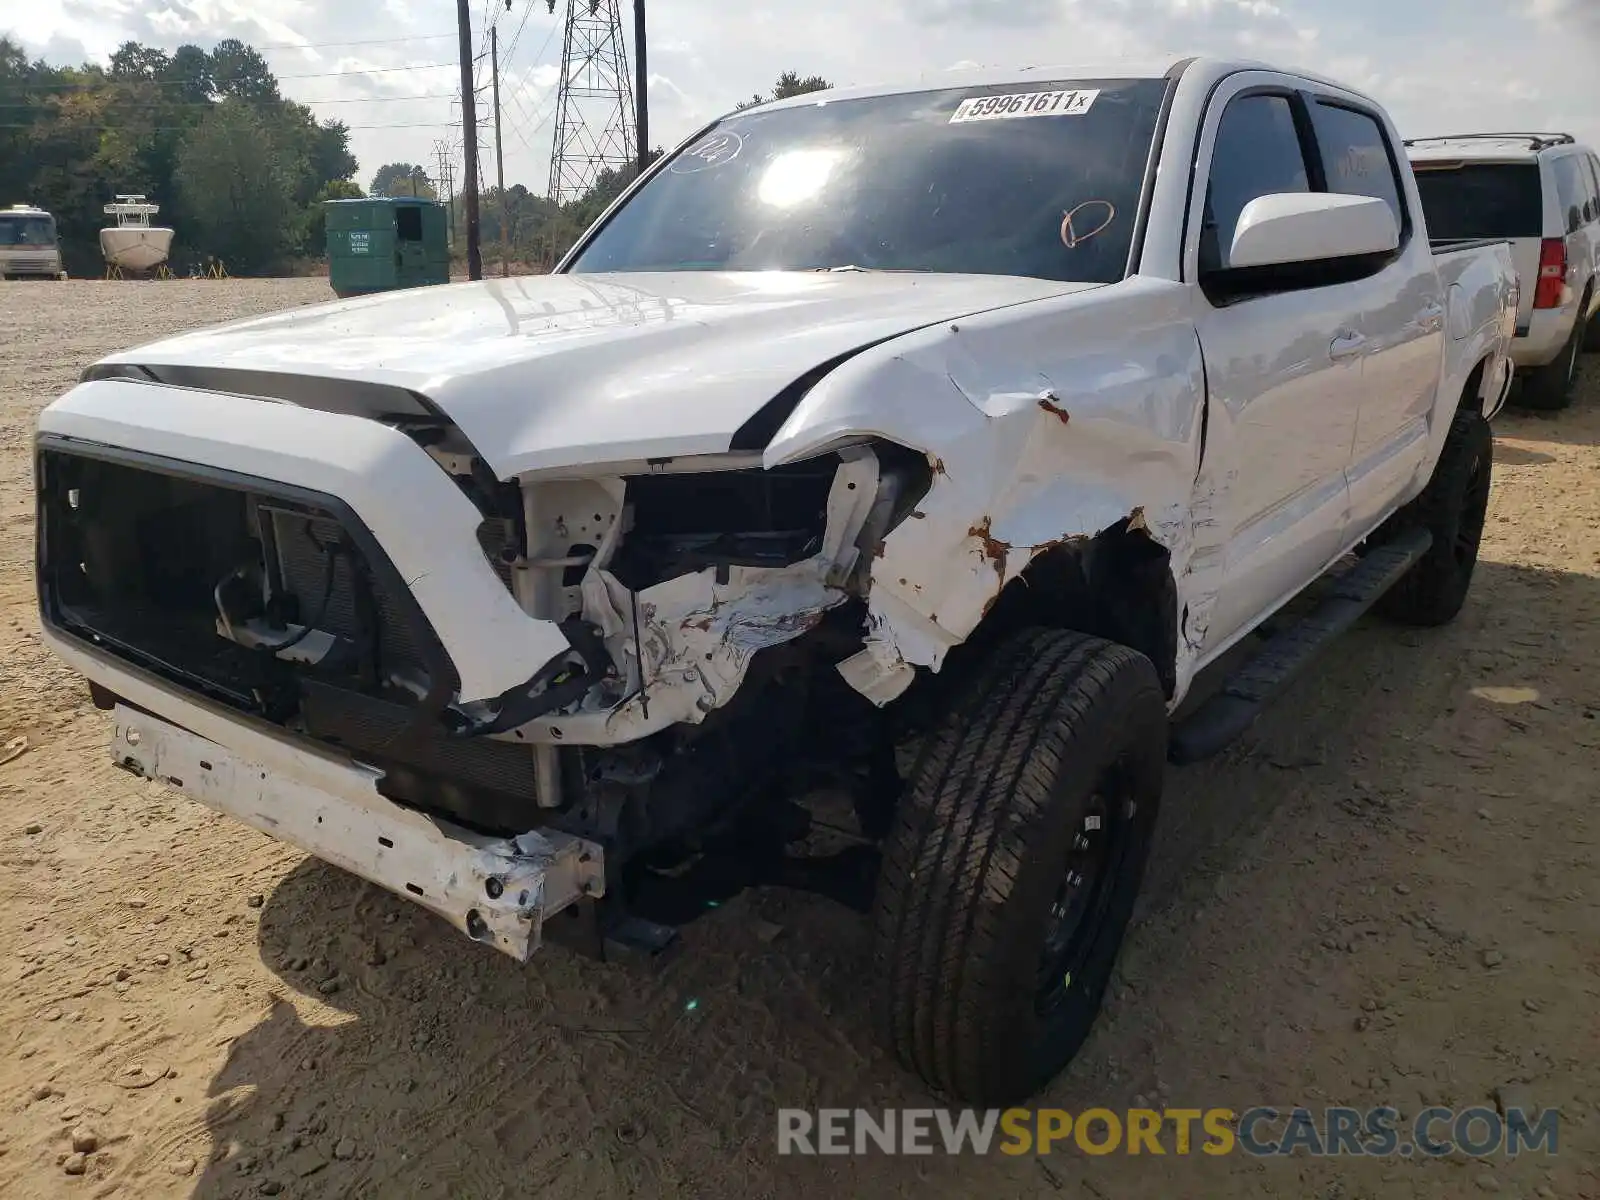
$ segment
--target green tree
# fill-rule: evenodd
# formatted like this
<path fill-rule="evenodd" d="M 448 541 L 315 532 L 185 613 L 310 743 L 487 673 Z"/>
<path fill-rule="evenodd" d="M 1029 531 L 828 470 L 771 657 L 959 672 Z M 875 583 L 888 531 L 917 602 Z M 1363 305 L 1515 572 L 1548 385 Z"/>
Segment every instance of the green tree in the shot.
<path fill-rule="evenodd" d="M 801 78 L 796 71 L 785 71 L 779 77 L 769 96 L 764 96 L 758 93 L 749 100 L 738 104 L 736 108 L 741 111 L 765 103 L 833 88 L 833 83 L 818 75 Z"/>
<path fill-rule="evenodd" d="M 110 58 L 110 74 L 113 79 L 153 80 L 163 77 L 170 68 L 171 62 L 165 52 L 153 47 L 146 47 L 136 42 L 129 41 L 124 43 Z"/>
<path fill-rule="evenodd" d="M 418 196 L 435 199 L 436 193 L 432 181 L 423 167 L 407 163 L 389 163 L 380 167 L 374 177 L 369 193 L 374 196 Z"/>
<path fill-rule="evenodd" d="M 96 232 L 104 223 L 103 206 L 116 192 L 143 192 L 162 206 L 162 219 L 176 228 L 175 257 L 215 255 L 242 269 L 268 263 L 279 253 L 320 253 L 322 236 L 316 200 L 327 184 L 348 182 L 359 167 L 349 148 L 349 128 L 337 121 L 319 123 L 307 107 L 281 99 L 276 80 L 259 52 L 237 40 L 222 41 L 211 51 L 187 44 L 170 53 L 132 41 L 120 46 L 106 65 L 60 66 L 30 60 L 17 42 L 0 37 L 0 181 L 12 195 L 0 202 L 28 201 L 49 209 L 56 217 L 69 272 L 98 273 L 102 266 Z M 204 171 L 193 150 L 201 130 L 229 102 L 253 110 L 260 142 L 252 150 L 281 186 L 266 191 L 286 197 L 280 220 L 267 222 L 268 235 L 281 234 L 279 250 L 263 251 L 255 226 L 246 226 L 243 243 L 231 241 L 238 223 L 218 220 L 218 206 L 194 180 L 205 173 L 224 195 L 234 186 L 221 170 Z M 246 187 L 261 174 L 260 165 L 236 154 L 224 161 L 240 167 Z M 190 152 L 185 186 L 179 185 L 180 159 L 186 147 Z M 221 124 L 230 129 L 239 122 L 230 113 Z"/>
<path fill-rule="evenodd" d="M 255 103 L 270 103 L 280 99 L 277 81 L 266 61 L 258 51 L 237 39 L 221 40 L 210 54 L 211 80 L 217 96 L 235 98 Z"/>
<path fill-rule="evenodd" d="M 273 265 L 288 248 L 295 231 L 291 201 L 293 186 L 268 122 L 247 103 L 232 99 L 221 101 L 185 139 L 179 151 L 175 181 L 199 238 L 234 271 L 253 271 Z"/>
<path fill-rule="evenodd" d="M 358 185 L 348 180 L 334 179 L 324 184 L 313 199 L 306 212 L 303 252 L 309 256 L 318 256 L 326 252 L 326 210 L 324 206 L 327 201 L 363 198 L 364 194 Z"/>
<path fill-rule="evenodd" d="M 201 104 L 213 98 L 216 90 L 211 56 L 198 46 L 185 44 L 175 52 L 161 77 L 162 81 L 176 101 L 187 104 Z"/>
<path fill-rule="evenodd" d="M 308 153 L 308 169 L 317 181 L 350 181 L 359 169 L 359 162 L 349 149 L 349 128 L 343 121 L 331 120 L 316 127 L 313 141 Z"/>

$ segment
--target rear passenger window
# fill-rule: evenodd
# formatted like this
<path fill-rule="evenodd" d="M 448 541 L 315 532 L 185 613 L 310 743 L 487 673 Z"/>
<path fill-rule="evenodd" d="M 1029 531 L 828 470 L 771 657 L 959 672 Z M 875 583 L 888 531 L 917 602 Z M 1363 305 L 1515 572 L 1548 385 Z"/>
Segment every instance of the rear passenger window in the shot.
<path fill-rule="evenodd" d="M 1584 160 L 1588 168 L 1588 176 L 1591 188 L 1591 202 L 1586 215 L 1586 221 L 1592 222 L 1600 219 L 1600 168 L 1593 155 L 1584 155 Z"/>
<path fill-rule="evenodd" d="M 1536 239 L 1543 236 L 1544 222 L 1542 182 L 1539 166 L 1533 162 L 1441 163 L 1418 162 L 1415 175 L 1429 236 L 1434 241 Z"/>
<path fill-rule="evenodd" d="M 1400 182 L 1384 130 L 1376 119 L 1365 113 L 1320 101 L 1312 107 L 1312 117 L 1328 192 L 1381 199 L 1390 204 L 1398 229 L 1407 230 L 1406 211 L 1401 198 Z"/>
<path fill-rule="evenodd" d="M 1200 268 L 1202 272 L 1225 269 L 1239 219 L 1245 207 L 1254 199 L 1268 194 L 1308 192 L 1311 186 L 1289 99 L 1279 95 L 1248 95 L 1232 100 L 1220 120 L 1215 144 L 1200 244 Z"/>
<path fill-rule="evenodd" d="M 1579 155 L 1570 155 L 1551 160 L 1551 168 L 1554 176 L 1559 206 L 1567 233 L 1577 232 L 1587 221 L 1586 212 L 1592 208 L 1591 186 L 1587 181 L 1588 172 L 1582 169 Z"/>

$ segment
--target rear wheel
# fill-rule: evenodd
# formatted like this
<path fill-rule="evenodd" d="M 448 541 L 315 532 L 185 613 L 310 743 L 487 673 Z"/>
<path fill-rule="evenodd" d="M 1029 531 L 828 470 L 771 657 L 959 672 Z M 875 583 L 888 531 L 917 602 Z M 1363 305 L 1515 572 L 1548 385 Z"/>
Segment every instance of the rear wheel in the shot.
<path fill-rule="evenodd" d="M 1493 438 L 1489 422 L 1480 413 L 1466 409 L 1456 413 L 1433 477 L 1422 494 L 1392 519 L 1400 527 L 1421 525 L 1433 535 L 1432 547 L 1379 602 L 1378 611 L 1393 620 L 1416 626 L 1438 626 L 1453 620 L 1465 603 L 1478 557 L 1492 482 Z"/>
<path fill-rule="evenodd" d="M 1021 1100 L 1040 1088 L 1072 1058 L 1092 1027 L 1132 910 L 1148 852 L 1163 782 L 1167 730 L 1164 694 L 1152 662 L 1130 649 L 1071 631 L 1032 631 L 1001 645 L 930 739 L 902 799 L 885 850 L 875 912 L 877 1015 L 881 1033 L 902 1062 L 933 1087 L 966 1103 L 988 1105 Z"/>
<path fill-rule="evenodd" d="M 1546 411 L 1557 411 L 1566 408 L 1571 402 L 1573 389 L 1578 375 L 1579 361 L 1586 339 L 1587 324 L 1580 320 L 1575 322 L 1572 332 L 1558 357 L 1551 363 L 1530 372 L 1523 387 L 1521 402 L 1526 407 Z M 1587 308 L 1587 296 L 1582 307 Z"/>

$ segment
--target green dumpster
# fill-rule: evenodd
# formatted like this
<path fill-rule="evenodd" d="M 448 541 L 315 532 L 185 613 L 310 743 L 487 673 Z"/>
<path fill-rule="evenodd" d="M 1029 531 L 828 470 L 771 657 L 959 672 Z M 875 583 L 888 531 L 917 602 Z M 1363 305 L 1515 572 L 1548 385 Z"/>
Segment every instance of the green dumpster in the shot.
<path fill-rule="evenodd" d="M 390 290 L 449 282 L 449 255 L 446 212 L 442 202 L 414 197 L 375 197 L 325 202 L 327 249 L 331 287 L 340 298 Z"/>

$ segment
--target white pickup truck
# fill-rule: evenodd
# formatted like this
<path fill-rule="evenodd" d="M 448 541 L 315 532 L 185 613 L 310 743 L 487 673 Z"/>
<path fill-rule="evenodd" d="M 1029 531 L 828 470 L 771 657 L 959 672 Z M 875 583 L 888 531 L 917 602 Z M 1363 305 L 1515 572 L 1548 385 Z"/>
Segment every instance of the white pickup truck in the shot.
<path fill-rule="evenodd" d="M 46 638 L 114 715 L 116 761 L 438 912 L 472 937 L 523 960 L 547 937 L 601 952 L 658 948 L 708 900 L 761 881 L 825 891 L 872 913 L 881 1032 L 902 1059 L 945 1093 L 983 1104 L 1026 1096 L 1070 1059 L 1092 1023 L 1138 890 L 1168 761 L 1205 757 L 1243 729 L 1317 648 L 1375 603 L 1404 623 L 1447 622 L 1464 603 L 1485 516 L 1493 452 L 1488 422 L 1507 392 L 1518 283 L 1503 244 L 1431 250 L 1400 137 L 1375 101 L 1325 80 L 1250 63 L 1190 61 L 951 75 L 935 83 L 814 94 L 722 118 L 658 163 L 585 235 L 554 274 L 377 295 L 191 333 L 105 359 L 41 415 L 37 445 L 39 590 Z M 1198 674 L 1307 589 L 1309 611 L 1173 721 Z M 855 825 L 809 820 L 819 779 L 855 800 Z"/>

